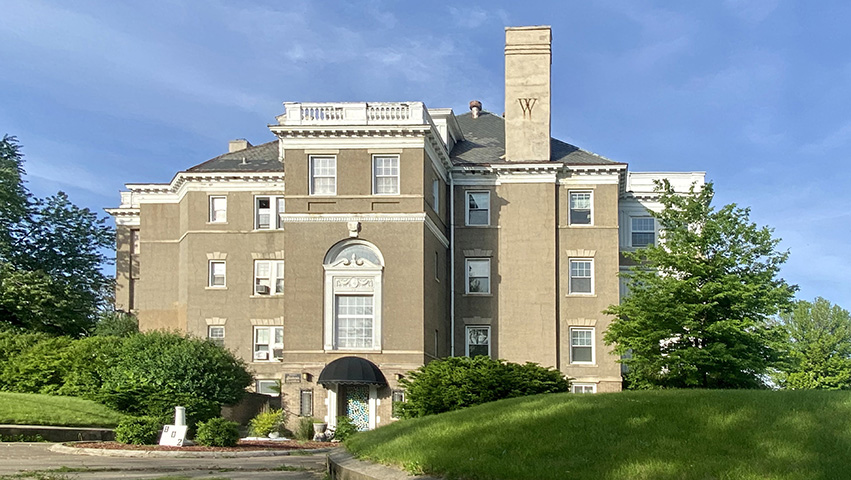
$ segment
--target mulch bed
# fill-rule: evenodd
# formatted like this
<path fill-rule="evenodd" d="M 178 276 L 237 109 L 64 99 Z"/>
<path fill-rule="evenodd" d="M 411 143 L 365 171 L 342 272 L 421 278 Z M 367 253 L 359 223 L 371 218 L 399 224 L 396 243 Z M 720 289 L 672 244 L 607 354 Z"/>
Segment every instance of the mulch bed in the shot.
<path fill-rule="evenodd" d="M 78 448 L 87 448 L 121 450 L 166 451 L 188 451 L 211 452 L 234 452 L 274 450 L 278 451 L 295 450 L 308 450 L 332 447 L 340 445 L 339 443 L 306 441 L 307 442 L 293 441 L 240 441 L 236 447 L 208 447 L 199 445 L 178 447 L 172 446 L 148 445 L 132 445 L 115 442 L 76 442 L 65 445 Z"/>

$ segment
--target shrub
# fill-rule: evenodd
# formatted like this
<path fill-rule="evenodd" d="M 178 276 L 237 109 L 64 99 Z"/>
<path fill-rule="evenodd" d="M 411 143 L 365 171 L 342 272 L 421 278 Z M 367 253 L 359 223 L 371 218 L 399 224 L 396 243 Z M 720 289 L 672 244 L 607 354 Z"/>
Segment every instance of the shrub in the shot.
<path fill-rule="evenodd" d="M 50 337 L 40 339 L 35 343 L 23 349 L 16 355 L 8 359 L 3 367 L 3 376 L 8 390 L 23 393 L 33 393 L 54 394 L 63 383 L 63 379 L 70 369 L 63 357 L 63 352 L 73 342 L 69 337 Z"/>
<path fill-rule="evenodd" d="M 95 336 L 76 340 L 62 352 L 62 358 L 69 368 L 56 394 L 70 396 L 77 396 L 97 401 L 99 397 L 99 392 L 110 369 L 118 363 L 118 355 L 121 345 L 121 339 L 110 337 L 99 337 Z"/>
<path fill-rule="evenodd" d="M 336 429 L 333 437 L 337 440 L 343 441 L 358 432 L 357 426 L 354 424 L 348 416 L 338 416 Z"/>
<path fill-rule="evenodd" d="M 216 417 L 197 424 L 197 432 L 195 436 L 195 441 L 199 444 L 204 446 L 221 447 L 231 447 L 236 445 L 239 439 L 239 435 L 238 424 L 220 417 Z"/>
<path fill-rule="evenodd" d="M 125 413 L 167 416 L 172 414 L 174 406 L 181 405 L 187 408 L 187 421 L 189 425 L 220 415 L 220 405 L 237 403 L 245 393 L 245 387 L 251 383 L 252 377 L 247 371 L 244 363 L 228 351 L 204 340 L 184 337 L 175 333 L 155 331 L 130 336 L 123 339 L 116 364 L 107 372 L 99 396 L 100 401 Z"/>
<path fill-rule="evenodd" d="M 517 364 L 482 356 L 472 357 L 455 357 L 433 361 L 410 373 L 407 378 L 402 379 L 400 383 L 406 390 L 406 402 L 399 407 L 404 418 L 418 417 L 459 409 L 501 399 L 545 393 L 564 392 L 569 389 L 569 381 L 558 371 L 551 368 L 545 368 L 533 363 Z"/>
<path fill-rule="evenodd" d="M 160 432 L 164 423 L 158 418 L 147 416 L 131 417 L 121 421 L 115 429 L 115 438 L 117 442 L 128 444 L 147 445 L 157 444 L 159 439 Z"/>
<path fill-rule="evenodd" d="M 295 438 L 299 440 L 308 441 L 312 440 L 314 436 L 314 431 L 313 424 L 315 420 L 311 417 L 300 417 L 298 425 L 296 430 L 294 433 Z"/>
<path fill-rule="evenodd" d="M 0 329 L 0 390 L 15 391 L 18 381 L 15 370 L 13 367 L 14 360 L 26 351 L 42 341 L 53 338 L 45 333 L 25 333 L 21 331 L 5 327 Z"/>
<path fill-rule="evenodd" d="M 285 433 L 286 416 L 285 411 L 278 409 L 271 409 L 265 412 L 261 412 L 249 421 L 249 431 L 252 436 L 264 437 L 273 432 L 281 434 Z"/>

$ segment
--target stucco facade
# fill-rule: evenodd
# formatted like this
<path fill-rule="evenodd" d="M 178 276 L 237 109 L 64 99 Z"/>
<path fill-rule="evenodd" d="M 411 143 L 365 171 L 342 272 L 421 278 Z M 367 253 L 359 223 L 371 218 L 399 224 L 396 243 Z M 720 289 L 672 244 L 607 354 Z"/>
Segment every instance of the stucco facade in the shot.
<path fill-rule="evenodd" d="M 621 251 L 647 245 L 648 233 L 647 208 L 655 208 L 647 181 L 669 174 L 637 174 L 638 195 L 632 191 L 628 167 L 550 137 L 550 28 L 525 27 L 506 30 L 506 113 L 504 119 L 471 102 L 471 112 L 458 116 L 450 109 L 429 109 L 419 102 L 379 103 L 285 103 L 285 111 L 270 128 L 274 140 L 255 146 L 243 140 L 231 142 L 228 153 L 177 173 L 170 183 L 128 184 L 118 208 L 110 209 L 118 229 L 116 308 L 138 313 L 141 329 L 175 329 L 219 342 L 249 363 L 257 381 L 255 389 L 269 394 L 278 382 L 285 407 L 294 414 L 323 418 L 333 425 L 338 415 L 354 416 L 362 428 L 374 428 L 393 420 L 393 401 L 403 398 L 397 382 L 411 370 L 440 357 L 482 354 L 517 362 L 533 362 L 557 368 L 573 379 L 578 393 L 620 391 L 620 367 L 602 337 L 611 319 L 601 311 L 620 300 Z M 377 368 L 378 380 L 329 378 L 329 364 L 351 357 Z M 676 174 L 680 180 L 703 183 L 702 173 Z"/>

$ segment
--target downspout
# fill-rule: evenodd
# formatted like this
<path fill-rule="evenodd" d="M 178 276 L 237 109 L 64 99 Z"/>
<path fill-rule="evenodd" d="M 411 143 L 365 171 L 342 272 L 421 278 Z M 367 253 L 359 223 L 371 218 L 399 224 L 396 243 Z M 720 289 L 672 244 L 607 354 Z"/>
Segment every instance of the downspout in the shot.
<path fill-rule="evenodd" d="M 560 371 L 561 349 L 560 312 L 561 294 L 560 269 L 560 246 L 559 242 L 560 232 L 559 226 L 560 220 L 560 187 L 557 174 L 555 185 L 555 267 L 555 289 L 556 293 L 555 304 L 555 368 Z"/>
<path fill-rule="evenodd" d="M 454 186 L 453 177 L 451 169 L 447 169 L 450 192 L 449 204 L 450 216 L 450 310 L 450 357 L 455 357 L 455 266 L 455 244 L 454 240 L 455 232 L 455 215 Z"/>

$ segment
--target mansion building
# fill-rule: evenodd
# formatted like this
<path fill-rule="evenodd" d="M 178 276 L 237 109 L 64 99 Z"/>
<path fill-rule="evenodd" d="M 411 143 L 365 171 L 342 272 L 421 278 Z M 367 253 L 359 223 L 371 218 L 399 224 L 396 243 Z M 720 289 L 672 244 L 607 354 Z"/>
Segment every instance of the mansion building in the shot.
<path fill-rule="evenodd" d="M 617 273 L 627 265 L 621 253 L 657 242 L 657 225 L 648 211 L 659 208 L 652 181 L 667 177 L 679 192 L 704 181 L 704 172 L 631 173 L 626 166 L 551 137 L 551 32 L 549 26 L 506 28 L 504 114 L 492 113 L 475 100 L 463 115 L 448 108 L 427 108 L 422 102 L 358 103 L 284 103 L 285 110 L 270 127 L 273 140 L 256 146 L 245 140 L 232 141 L 225 154 L 177 173 L 168 184 L 127 184 L 118 208 L 108 209 L 118 225 L 116 308 L 137 313 L 141 329 L 179 330 L 216 341 L 246 361 L 254 373 L 258 393 L 281 393 L 288 412 L 324 419 L 333 426 L 338 415 L 349 415 L 362 430 L 392 422 L 395 403 L 405 398 L 398 381 L 412 370 L 440 357 L 481 355 L 556 368 L 572 379 L 572 391 L 584 393 L 620 391 L 622 370 L 602 337 L 612 318 L 601 312 L 619 300 L 623 290 Z"/>

